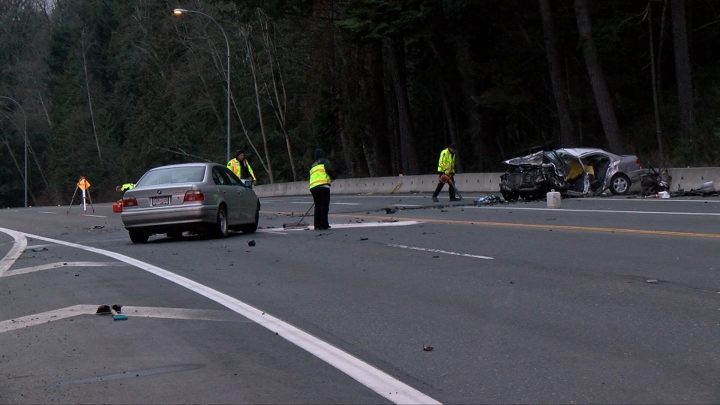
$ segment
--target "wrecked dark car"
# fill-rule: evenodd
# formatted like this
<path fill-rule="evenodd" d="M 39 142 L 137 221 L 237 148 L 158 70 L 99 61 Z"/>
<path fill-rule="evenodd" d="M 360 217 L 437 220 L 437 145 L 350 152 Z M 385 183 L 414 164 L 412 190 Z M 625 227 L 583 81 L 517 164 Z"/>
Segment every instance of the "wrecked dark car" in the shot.
<path fill-rule="evenodd" d="M 639 181 L 644 172 L 636 155 L 617 155 L 597 148 L 568 148 L 546 151 L 540 151 L 526 156 L 510 159 L 503 162 L 508 170 L 501 176 L 500 189 L 505 200 L 513 201 L 519 198 L 532 199 L 544 198 L 547 192 L 554 190 L 566 196 L 589 196 L 602 194 L 606 189 L 615 194 L 623 195 L 628 193 L 632 184 Z"/>

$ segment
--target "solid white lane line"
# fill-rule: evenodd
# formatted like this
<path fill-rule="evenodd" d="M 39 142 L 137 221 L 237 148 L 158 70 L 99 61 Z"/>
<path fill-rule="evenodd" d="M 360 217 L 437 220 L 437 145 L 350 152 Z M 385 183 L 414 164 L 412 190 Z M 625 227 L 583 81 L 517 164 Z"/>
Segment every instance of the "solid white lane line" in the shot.
<path fill-rule="evenodd" d="M 331 228 L 329 231 L 340 229 L 358 228 L 381 227 L 406 226 L 419 224 L 421 222 L 415 221 L 396 221 L 394 222 L 369 222 L 345 224 L 331 224 Z M 314 229 L 313 225 L 309 225 L 302 227 L 276 228 L 269 228 L 258 230 L 258 232 L 277 233 L 293 231 L 300 231 Z"/>
<path fill-rule="evenodd" d="M 17 269 L 7 272 L 0 277 L 7 277 L 21 274 L 25 274 L 40 271 L 64 267 L 94 267 L 113 266 L 124 265 L 123 263 L 115 262 L 58 262 L 36 266 Z"/>
<path fill-rule="evenodd" d="M 571 212 L 594 213 L 609 213 L 632 214 L 666 215 L 705 216 L 720 216 L 720 213 L 710 213 L 688 212 L 673 212 L 651 211 L 618 210 L 602 210 L 580 209 L 547 208 L 514 207 L 490 207 L 468 206 L 463 208 L 487 209 L 490 210 L 515 210 L 538 211 L 548 211 Z"/>
<path fill-rule="evenodd" d="M 689 199 L 684 199 L 672 198 L 668 199 L 656 198 L 649 198 L 627 199 L 596 198 L 582 198 L 577 201 L 609 201 L 632 202 L 681 202 L 704 203 L 720 203 L 720 200 L 715 200 L 705 199 L 701 200 Z"/>
<path fill-rule="evenodd" d="M 493 257 L 463 253 L 442 250 L 438 249 L 424 248 L 404 245 L 394 244 L 387 244 L 387 246 L 392 247 L 413 250 L 451 255 L 481 259 L 489 260 L 493 260 Z"/>
<path fill-rule="evenodd" d="M 13 246 L 9 251 L 0 261 L 0 276 L 1 278 L 4 274 L 15 262 L 26 249 L 27 247 L 27 241 L 26 237 L 22 234 L 13 231 L 12 233 L 8 233 L 14 240 Z"/>
<path fill-rule="evenodd" d="M 332 205 L 346 205 L 355 206 L 360 205 L 360 203 L 356 203 L 340 202 L 333 202 Z"/>
<path fill-rule="evenodd" d="M 29 250 L 42 248 L 50 246 L 50 244 L 38 244 L 36 245 L 26 246 L 26 251 Z"/>
<path fill-rule="evenodd" d="M 241 320 L 234 312 L 215 310 L 206 310 L 175 308 L 122 306 L 122 313 L 130 317 L 139 318 L 150 318 L 211 321 L 232 321 L 237 322 Z M 83 315 L 97 315 L 96 312 L 99 305 L 77 305 L 4 321 L 0 321 L 0 333 L 16 330 Z"/>
<path fill-rule="evenodd" d="M 310 201 L 292 201 L 288 203 L 295 204 L 311 204 L 314 202 Z"/>
<path fill-rule="evenodd" d="M 91 217 L 103 218 L 107 218 L 107 216 L 98 215 L 88 214 L 81 214 L 82 216 Z"/>
<path fill-rule="evenodd" d="M 44 214 L 57 214 L 56 212 L 44 211 L 39 211 L 39 213 Z"/>
<path fill-rule="evenodd" d="M 6 233 L 17 239 L 23 236 L 76 248 L 113 258 L 149 272 L 214 301 L 257 323 L 324 361 L 390 401 L 402 404 L 439 404 L 439 402 L 366 362 L 302 330 L 242 301 L 187 278 L 150 264 L 116 252 L 20 232 L 5 228 L 0 228 L 0 232 Z"/>

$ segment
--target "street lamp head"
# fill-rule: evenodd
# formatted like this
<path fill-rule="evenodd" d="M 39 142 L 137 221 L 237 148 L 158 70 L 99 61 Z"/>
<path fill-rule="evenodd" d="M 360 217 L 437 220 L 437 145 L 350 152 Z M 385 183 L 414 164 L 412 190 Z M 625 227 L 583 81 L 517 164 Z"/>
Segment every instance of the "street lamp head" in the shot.
<path fill-rule="evenodd" d="M 173 14 L 176 16 L 182 16 L 183 12 L 184 13 L 188 11 L 185 9 L 180 8 L 176 8 L 173 10 Z"/>

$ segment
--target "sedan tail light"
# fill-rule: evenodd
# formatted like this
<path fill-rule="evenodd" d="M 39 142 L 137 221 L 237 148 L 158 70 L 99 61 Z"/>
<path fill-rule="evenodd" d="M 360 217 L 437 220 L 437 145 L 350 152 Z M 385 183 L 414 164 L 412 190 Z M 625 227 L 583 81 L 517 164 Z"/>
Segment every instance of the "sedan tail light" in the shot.
<path fill-rule="evenodd" d="M 184 202 L 204 201 L 204 195 L 201 191 L 197 190 L 190 190 L 185 193 L 183 201 Z"/>
<path fill-rule="evenodd" d="M 135 197 L 131 197 L 127 198 L 123 198 L 122 202 L 122 206 L 125 207 L 133 207 L 138 205 Z"/>
<path fill-rule="evenodd" d="M 641 162 L 639 158 L 636 159 L 636 163 L 638 167 L 638 168 L 642 168 Z"/>

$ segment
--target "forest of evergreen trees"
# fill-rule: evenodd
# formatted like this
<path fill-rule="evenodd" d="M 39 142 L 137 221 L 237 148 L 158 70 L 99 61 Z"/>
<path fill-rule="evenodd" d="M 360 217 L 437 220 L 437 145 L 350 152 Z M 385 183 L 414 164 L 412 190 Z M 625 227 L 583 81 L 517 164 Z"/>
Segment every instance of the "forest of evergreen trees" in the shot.
<path fill-rule="evenodd" d="M 135 180 L 151 166 L 188 161 L 226 161 L 226 88 L 230 80 L 231 151 L 246 150 L 260 184 L 306 179 L 314 148 L 325 148 L 341 177 L 434 173 L 439 151 L 452 142 L 458 144 L 460 172 L 500 171 L 503 159 L 545 148 L 581 146 L 635 154 L 657 166 L 712 166 L 720 163 L 720 2 L 710 0 L 99 0 L 0 0 L 0 207 L 23 205 L 24 136 L 28 142 L 29 204 L 67 204 L 80 174 L 89 177 L 97 201 L 118 199 L 115 185 Z M 178 16 L 172 14 L 175 8 L 191 10 Z"/>

